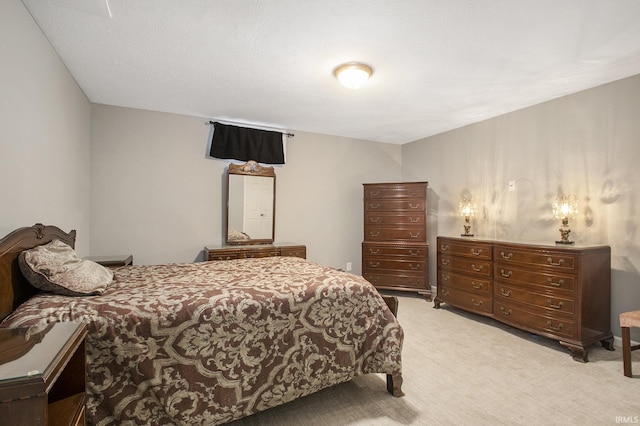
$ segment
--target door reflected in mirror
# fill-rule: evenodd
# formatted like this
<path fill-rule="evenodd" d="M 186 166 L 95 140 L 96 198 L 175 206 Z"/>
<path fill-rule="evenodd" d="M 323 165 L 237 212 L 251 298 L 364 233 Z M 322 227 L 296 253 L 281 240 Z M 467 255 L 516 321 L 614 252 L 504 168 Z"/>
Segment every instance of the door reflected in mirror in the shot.
<path fill-rule="evenodd" d="M 272 167 L 263 167 L 254 162 L 250 161 L 243 165 L 231 164 L 228 169 L 227 180 L 227 219 L 226 240 L 227 244 L 242 244 L 273 243 L 274 239 L 275 207 L 275 174 Z"/>

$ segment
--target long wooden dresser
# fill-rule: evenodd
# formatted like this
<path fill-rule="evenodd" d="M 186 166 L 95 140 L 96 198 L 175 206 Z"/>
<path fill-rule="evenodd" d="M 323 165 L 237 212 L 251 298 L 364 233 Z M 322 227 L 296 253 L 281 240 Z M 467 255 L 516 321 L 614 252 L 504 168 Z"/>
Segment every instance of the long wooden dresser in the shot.
<path fill-rule="evenodd" d="M 362 276 L 380 289 L 418 292 L 430 300 L 431 294 L 428 278 L 428 250 L 426 220 L 426 204 L 427 182 L 410 182 L 406 183 L 386 183 L 364 184 L 364 240 L 362 244 Z"/>
<path fill-rule="evenodd" d="M 204 248 L 205 252 L 205 259 L 209 261 L 215 261 L 251 258 L 256 258 L 278 256 L 286 256 L 306 258 L 306 246 L 297 244 L 279 244 L 274 244 L 233 245 L 217 246 L 207 246 Z"/>
<path fill-rule="evenodd" d="M 443 302 L 467 311 L 491 317 L 499 321 L 529 332 L 558 340 L 561 345 L 568 348 L 576 361 L 588 362 L 588 346 L 598 342 L 608 349 L 613 351 L 613 337 L 610 326 L 611 274 L 611 255 L 609 246 L 576 247 L 572 246 L 550 246 L 460 238 L 437 237 L 437 293 L 433 304 L 438 309 Z"/>

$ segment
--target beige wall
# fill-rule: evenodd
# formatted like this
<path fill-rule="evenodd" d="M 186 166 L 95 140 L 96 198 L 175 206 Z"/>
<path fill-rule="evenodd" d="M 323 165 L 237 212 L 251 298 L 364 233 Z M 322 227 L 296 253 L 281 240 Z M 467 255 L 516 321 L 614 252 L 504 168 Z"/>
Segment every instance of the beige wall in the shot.
<path fill-rule="evenodd" d="M 202 259 L 203 246 L 223 243 L 225 195 L 225 172 L 228 162 L 207 157 L 210 127 L 203 118 L 100 105 L 92 105 L 92 145 L 91 168 L 92 177 L 91 224 L 92 254 L 132 253 L 136 263 L 189 262 Z M 276 167 L 276 241 L 305 243 L 309 259 L 331 266 L 345 268 L 347 262 L 352 262 L 354 272 L 360 273 L 360 246 L 363 231 L 362 196 L 362 182 L 400 180 L 400 146 L 293 131 L 296 135 L 287 142 L 287 165 Z"/>
<path fill-rule="evenodd" d="M 0 122 L 0 232 L 0 237 L 18 227 L 32 225 L 38 222 L 58 225 L 65 230 L 76 229 L 78 233 L 77 247 L 80 254 L 89 254 L 90 237 L 90 105 L 87 99 L 23 5 L 19 0 L 1 0 L 0 5 Z"/>
<path fill-rule="evenodd" d="M 612 324 L 615 334 L 619 335 L 618 313 L 640 308 L 640 242 L 638 233 L 640 198 L 640 75 L 615 82 L 402 146 L 403 178 L 407 180 L 426 180 L 430 181 L 428 226 L 431 246 L 431 283 L 435 286 L 435 239 L 436 235 L 457 236 L 463 231 L 461 218 L 456 211 L 463 192 L 471 193 L 478 210 L 472 229 L 477 237 L 552 244 L 559 238 L 559 221 L 551 216 L 551 200 L 558 191 L 578 195 L 580 216 L 570 222 L 572 239 L 582 244 L 609 244 L 612 249 Z M 516 191 L 508 190 L 509 181 L 516 181 Z"/>

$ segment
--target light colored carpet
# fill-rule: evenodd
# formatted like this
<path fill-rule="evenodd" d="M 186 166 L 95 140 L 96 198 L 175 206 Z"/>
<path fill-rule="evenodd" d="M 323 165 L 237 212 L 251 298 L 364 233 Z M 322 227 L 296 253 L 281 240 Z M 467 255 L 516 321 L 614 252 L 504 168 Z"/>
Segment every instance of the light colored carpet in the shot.
<path fill-rule="evenodd" d="M 632 352 L 634 378 L 623 377 L 621 348 L 611 352 L 598 345 L 591 347 L 588 363 L 584 364 L 574 361 L 567 350 L 554 341 L 525 333 L 491 320 L 445 306 L 434 310 L 433 304 L 422 298 L 397 294 L 400 300 L 398 317 L 405 331 L 403 354 L 404 397 L 395 398 L 386 392 L 385 376 L 376 374 L 359 377 L 348 383 L 340 384 L 276 408 L 234 422 L 231 426 L 264 425 L 302 425 L 306 426 L 365 425 L 605 425 L 640 423 L 640 351 Z"/>

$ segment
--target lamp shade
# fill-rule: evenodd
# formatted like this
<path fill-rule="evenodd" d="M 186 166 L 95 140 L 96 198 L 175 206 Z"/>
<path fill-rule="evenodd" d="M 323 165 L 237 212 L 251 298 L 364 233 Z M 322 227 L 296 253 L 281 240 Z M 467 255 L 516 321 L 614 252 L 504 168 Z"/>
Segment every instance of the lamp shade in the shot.
<path fill-rule="evenodd" d="M 356 62 L 351 62 L 340 65 L 334 69 L 334 74 L 341 84 L 350 89 L 357 89 L 363 86 L 373 73 L 372 68 L 368 65 Z"/>
<path fill-rule="evenodd" d="M 559 196 L 555 198 L 552 204 L 553 213 L 556 218 L 571 218 L 575 217 L 578 212 L 578 201 L 574 195 L 568 195 L 566 196 Z"/>

